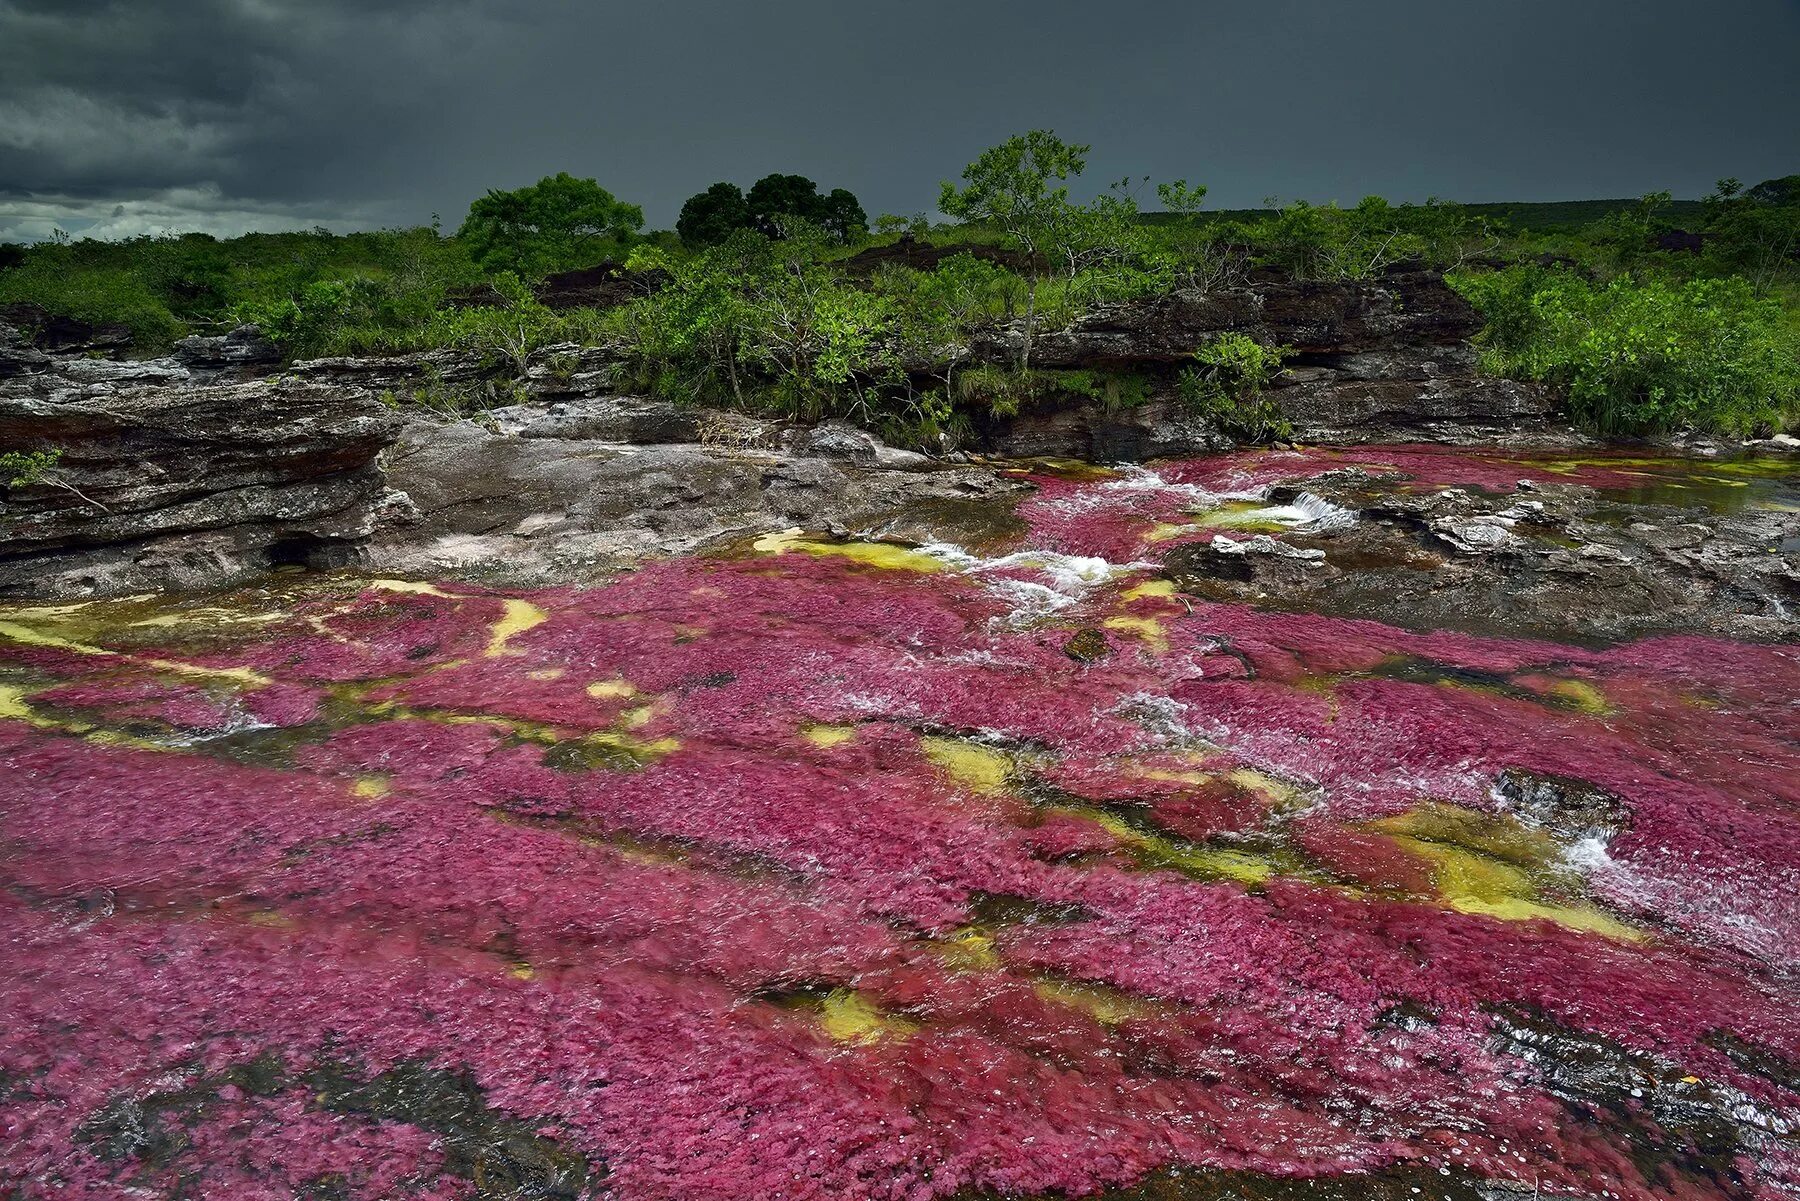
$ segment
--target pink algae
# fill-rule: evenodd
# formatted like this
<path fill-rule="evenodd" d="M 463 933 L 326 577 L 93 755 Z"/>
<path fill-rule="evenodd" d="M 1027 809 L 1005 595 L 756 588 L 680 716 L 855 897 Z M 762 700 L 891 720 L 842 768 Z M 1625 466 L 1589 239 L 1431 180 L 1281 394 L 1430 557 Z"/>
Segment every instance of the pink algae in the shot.
<path fill-rule="evenodd" d="M 467 1077 L 491 1121 L 516 1123 L 586 1166 L 570 1195 L 663 1199 L 1085 1195 L 1169 1168 L 1239 1170 L 1292 1178 L 1405 1170 L 1626 1199 L 1775 1196 L 1800 1184 L 1783 1132 L 1800 1120 L 1796 784 L 1793 650 L 1671 638 L 1597 651 L 1093 590 L 1043 624 L 1007 621 L 1005 596 L 973 574 L 887 572 L 839 558 L 793 555 L 658 562 L 602 588 L 506 596 L 447 582 L 432 593 L 324 587 L 237 650 L 171 645 L 127 659 L 0 644 L 0 669 L 26 709 L 0 721 L 0 930 L 0 1193 L 107 1197 L 196 1186 L 215 1196 L 286 1196 L 327 1186 L 353 1197 L 477 1195 L 439 1114 L 327 1106 L 311 1075 L 339 1064 L 369 1080 L 416 1065 Z M 1518 822 L 1517 775 L 1603 796 L 1604 807 L 1531 813 L 1571 857 L 1546 869 L 1632 937 L 1453 906 L 1439 867 L 1382 825 L 1429 802 Z M 1164 490 L 1049 479 L 1026 507 L 1038 547 L 1124 560 L 1155 552 L 1142 533 L 1192 500 Z M 1320 467 L 1312 451 L 1171 466 L 1165 480 L 1235 488 Z M 109 1147 L 93 1133 L 125 1103 L 151 1106 L 166 1140 Z M 1109 659 L 1082 665 L 1062 651 L 1070 630 L 1126 614 Z M 1521 1055 L 1508 1030 L 1541 1023 L 1588 1058 Z M 173 675 L 150 660 L 250 668 L 257 677 Z M 496 644 L 495 631 L 520 599 L 543 616 Z M 250 1062 L 278 1065 L 260 1093 L 236 1083 Z"/>

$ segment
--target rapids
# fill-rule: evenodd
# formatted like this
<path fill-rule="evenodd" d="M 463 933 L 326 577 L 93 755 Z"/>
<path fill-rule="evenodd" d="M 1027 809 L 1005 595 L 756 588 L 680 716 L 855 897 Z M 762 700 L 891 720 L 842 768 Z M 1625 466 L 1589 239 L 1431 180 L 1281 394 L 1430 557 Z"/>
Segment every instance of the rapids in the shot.
<path fill-rule="evenodd" d="M 0 1197 L 614 1197 L 630 1199 L 1120 1197 L 1777 1198 L 1800 1185 L 1800 650 L 1687 635 L 1580 646 L 1195 599 L 1160 574 L 1160 556 L 1194 539 L 1274 539 L 1358 520 L 1313 494 L 1272 502 L 1266 489 L 1331 467 L 1400 461 L 1416 488 L 1580 479 L 1632 504 L 1684 492 L 1695 505 L 1791 505 L 1793 478 L 1737 465 L 1353 451 L 1256 452 L 1142 469 L 1019 467 L 1038 486 L 989 545 L 901 545 L 788 530 L 623 572 L 605 586 L 507 593 L 468 582 L 277 575 L 255 590 L 0 608 Z"/>

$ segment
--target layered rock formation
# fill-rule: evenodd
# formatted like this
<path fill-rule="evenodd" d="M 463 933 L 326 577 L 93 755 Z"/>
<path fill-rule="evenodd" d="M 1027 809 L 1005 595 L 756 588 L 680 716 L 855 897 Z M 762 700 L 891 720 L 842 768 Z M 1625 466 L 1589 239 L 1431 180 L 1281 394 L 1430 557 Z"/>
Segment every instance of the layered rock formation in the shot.
<path fill-rule="evenodd" d="M 1482 376 L 1470 340 L 1480 327 L 1479 314 L 1434 271 L 1397 270 L 1371 282 L 1327 282 L 1268 277 L 1218 292 L 1181 292 L 1099 309 L 1064 329 L 1039 334 L 1033 342 L 1033 363 L 1043 368 L 1140 373 L 1151 381 L 1147 404 L 1112 410 L 1076 394 L 989 424 L 982 433 L 994 451 L 1024 455 L 1060 455 L 1101 460 L 1143 459 L 1229 445 L 1217 431 L 1185 409 L 1174 394 L 1174 375 L 1198 347 L 1220 334 L 1237 333 L 1293 350 L 1286 370 L 1274 381 L 1272 397 L 1301 440 L 1323 442 L 1458 441 L 1541 432 L 1550 426 L 1555 400 L 1544 387 Z M 976 340 L 975 356 L 991 362 L 1012 362 L 1022 346 L 1023 328 L 1011 325 Z"/>

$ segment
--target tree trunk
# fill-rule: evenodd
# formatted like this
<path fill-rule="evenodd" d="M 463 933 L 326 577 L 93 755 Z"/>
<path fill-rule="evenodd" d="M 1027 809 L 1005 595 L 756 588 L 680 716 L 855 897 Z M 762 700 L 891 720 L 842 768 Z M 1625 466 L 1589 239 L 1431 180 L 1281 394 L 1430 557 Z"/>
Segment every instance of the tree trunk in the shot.
<path fill-rule="evenodd" d="M 1033 273 L 1028 279 L 1027 304 L 1025 323 L 1024 343 L 1020 366 L 1021 374 L 1029 374 L 1035 318 L 1035 300 L 1038 283 L 1037 275 Z"/>

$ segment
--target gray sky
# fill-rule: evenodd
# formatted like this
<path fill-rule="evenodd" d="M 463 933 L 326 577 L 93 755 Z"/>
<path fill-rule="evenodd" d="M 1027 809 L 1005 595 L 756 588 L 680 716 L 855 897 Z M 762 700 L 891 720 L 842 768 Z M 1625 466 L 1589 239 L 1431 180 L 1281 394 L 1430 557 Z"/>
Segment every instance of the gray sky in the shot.
<path fill-rule="evenodd" d="M 1207 182 L 1216 207 L 1252 206 L 1268 196 L 1352 202 L 1364 194 L 1485 200 L 1704 194 L 1719 175 L 1758 179 L 1800 171 L 1800 0 L 918 0 L 880 5 L 850 0 L 166 0 L 0 0 L 0 240 L 45 236 L 53 226 L 102 237 L 199 228 L 222 234 L 325 224 L 338 229 L 427 222 L 435 211 L 453 229 L 477 194 L 567 169 L 644 206 L 652 225 L 670 225 L 683 198 L 722 178 L 746 185 L 770 171 L 797 172 L 857 192 L 870 213 L 930 210 L 938 182 L 1005 135 L 1040 126 L 1094 146 L 1088 178 L 1097 185 L 1126 174 Z"/>

